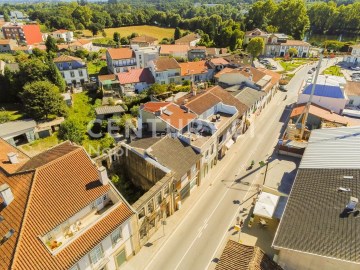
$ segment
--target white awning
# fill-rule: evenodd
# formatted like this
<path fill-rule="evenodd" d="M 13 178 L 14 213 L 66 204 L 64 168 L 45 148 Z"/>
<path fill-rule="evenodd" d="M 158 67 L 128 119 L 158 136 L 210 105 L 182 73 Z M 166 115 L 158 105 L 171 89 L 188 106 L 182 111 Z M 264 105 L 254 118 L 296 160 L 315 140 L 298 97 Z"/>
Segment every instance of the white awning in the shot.
<path fill-rule="evenodd" d="M 271 194 L 266 192 L 262 192 L 259 196 L 257 201 L 255 205 L 253 214 L 259 216 L 272 219 L 273 216 L 279 200 L 279 196 Z"/>
<path fill-rule="evenodd" d="M 231 138 L 229 141 L 225 143 L 226 148 L 229 149 L 230 149 L 230 148 L 234 143 L 234 142 Z"/>

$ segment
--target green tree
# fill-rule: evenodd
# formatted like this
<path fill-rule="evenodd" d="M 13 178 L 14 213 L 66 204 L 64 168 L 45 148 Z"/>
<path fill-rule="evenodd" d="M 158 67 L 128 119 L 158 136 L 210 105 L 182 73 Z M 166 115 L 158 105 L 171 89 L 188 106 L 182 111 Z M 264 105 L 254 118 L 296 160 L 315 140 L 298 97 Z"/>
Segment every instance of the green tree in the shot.
<path fill-rule="evenodd" d="M 91 22 L 92 14 L 92 12 L 89 6 L 85 5 L 87 6 L 77 6 L 72 13 L 71 16 L 74 19 L 79 23 L 80 23 L 85 27 L 89 26 Z"/>
<path fill-rule="evenodd" d="M 176 27 L 175 29 L 174 36 L 174 40 L 176 40 L 180 38 L 181 36 L 181 32 L 179 27 Z"/>
<path fill-rule="evenodd" d="M 46 40 L 45 44 L 46 48 L 46 50 L 48 53 L 51 52 L 56 52 L 58 51 L 58 47 L 56 43 L 56 41 L 53 37 L 49 35 Z"/>
<path fill-rule="evenodd" d="M 114 32 L 113 37 L 114 43 L 115 41 L 119 46 L 120 42 L 121 37 L 119 32 Z"/>
<path fill-rule="evenodd" d="M 24 108 L 25 112 L 31 117 L 37 120 L 43 119 L 47 119 L 53 115 L 59 116 L 60 115 L 64 115 L 65 111 L 65 104 L 61 95 L 58 87 L 48 81 L 36 81 L 25 85 L 20 97 L 22 101 Z"/>
<path fill-rule="evenodd" d="M 139 114 L 139 110 L 140 106 L 138 105 L 133 106 L 130 110 L 131 114 L 133 117 L 137 117 Z"/>
<path fill-rule="evenodd" d="M 251 54 L 252 58 L 252 61 L 262 53 L 264 49 L 265 45 L 264 41 L 262 38 L 258 37 L 251 39 L 247 47 L 247 51 Z"/>
<path fill-rule="evenodd" d="M 60 126 L 58 135 L 59 139 L 64 140 L 69 140 L 78 144 L 81 144 L 84 139 L 86 131 L 86 128 L 79 120 L 71 118 L 63 122 Z"/>
<path fill-rule="evenodd" d="M 154 83 L 154 84 L 150 86 L 149 90 L 149 94 L 158 95 L 156 94 L 161 94 L 166 92 L 168 87 L 167 86 L 162 84 Z"/>
<path fill-rule="evenodd" d="M 103 26 L 101 24 L 97 23 L 91 23 L 88 28 L 92 33 L 93 36 L 97 35 L 99 32 L 103 30 Z"/>
<path fill-rule="evenodd" d="M 278 32 L 278 27 L 272 25 L 268 25 L 266 28 L 266 31 L 269 33 L 274 33 Z"/>
<path fill-rule="evenodd" d="M 274 19 L 275 14 L 277 10 L 277 6 L 274 0 L 260 0 L 252 4 L 249 10 L 246 20 L 247 27 L 248 29 L 259 28 L 263 29 L 267 27 Z"/>
<path fill-rule="evenodd" d="M 50 61 L 48 62 L 49 70 L 49 78 L 51 81 L 53 83 L 59 88 L 60 92 L 64 92 L 66 88 L 66 83 L 60 72 L 54 63 L 55 62 Z"/>
<path fill-rule="evenodd" d="M 292 57 L 299 55 L 298 54 L 298 50 L 295 48 L 290 48 L 288 51 L 288 52 L 291 58 Z"/>

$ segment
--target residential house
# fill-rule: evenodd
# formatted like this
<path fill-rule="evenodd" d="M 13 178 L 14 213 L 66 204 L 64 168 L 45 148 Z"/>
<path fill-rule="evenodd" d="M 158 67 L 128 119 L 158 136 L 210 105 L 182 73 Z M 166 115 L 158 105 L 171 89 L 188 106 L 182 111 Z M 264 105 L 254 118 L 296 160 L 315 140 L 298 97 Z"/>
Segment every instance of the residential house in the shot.
<path fill-rule="evenodd" d="M 346 56 L 344 56 L 343 61 L 347 63 L 348 65 L 359 66 L 360 66 L 360 44 L 356 44 L 358 45 L 353 45 L 349 47 L 353 50 L 351 50 L 351 54 Z"/>
<path fill-rule="evenodd" d="M 340 115 L 327 109 L 315 104 L 311 104 L 309 108 L 308 116 L 306 124 L 307 129 L 311 130 L 323 128 L 335 127 L 348 126 L 359 125 L 360 121 L 343 116 Z M 296 104 L 293 108 L 290 117 L 291 122 L 296 123 L 299 119 L 299 123 L 301 123 L 300 117 L 304 114 L 305 110 L 306 104 Z"/>
<path fill-rule="evenodd" d="M 2 208 L 1 215 L 4 221 L 0 223 L 1 234 L 6 236 L 1 241 L 0 250 L 2 257 L 0 264 L 1 269 L 76 269 L 80 270 L 105 268 L 111 270 L 118 269 L 124 262 L 132 257 L 139 249 L 139 245 L 135 212 L 109 180 L 105 167 L 97 168 L 84 149 L 69 142 L 65 142 L 38 155 L 30 158 L 4 141 L 0 140 L 0 192 L 2 199 Z"/>
<path fill-rule="evenodd" d="M 161 45 L 160 48 L 160 56 L 171 57 L 172 57 L 185 60 L 188 58 L 188 53 L 190 49 L 190 46 L 188 45 Z"/>
<path fill-rule="evenodd" d="M 111 73 L 117 73 L 127 71 L 131 69 L 134 69 L 138 67 L 137 64 L 135 52 L 129 48 L 111 48 L 107 50 L 106 55 L 107 64 L 108 70 Z"/>
<path fill-rule="evenodd" d="M 99 75 L 98 77 L 98 81 L 99 87 L 103 90 L 107 90 L 111 91 L 114 90 L 120 93 L 120 85 L 119 83 L 117 74 L 107 74 L 105 75 Z"/>
<path fill-rule="evenodd" d="M 139 47 L 139 45 L 131 45 L 131 47 L 134 52 L 136 56 L 136 61 L 138 69 L 139 68 L 145 68 L 149 67 L 149 62 L 155 60 L 159 57 L 159 48 L 154 46 L 148 47 Z"/>
<path fill-rule="evenodd" d="M 15 21 L 17 21 L 28 20 L 29 16 L 24 13 L 20 11 L 15 10 L 11 10 L 13 11 L 10 11 L 10 18 Z"/>
<path fill-rule="evenodd" d="M 122 94 L 135 93 L 139 93 L 146 89 L 152 84 L 155 82 L 154 78 L 149 68 L 142 68 L 138 69 L 132 69 L 127 72 L 118 73 L 117 75 L 121 90 Z"/>
<path fill-rule="evenodd" d="M 212 79 L 214 74 L 214 69 L 212 69 L 210 63 L 209 65 L 208 61 L 202 60 L 204 61 L 191 62 L 179 63 L 181 70 L 181 74 L 182 80 L 188 80 L 194 82 L 203 82 L 208 81 Z"/>
<path fill-rule="evenodd" d="M 161 57 L 157 59 L 149 62 L 149 67 L 152 74 L 155 79 L 155 82 L 161 84 L 167 84 L 171 83 L 180 84 L 181 82 L 181 67 L 177 61 L 173 58 Z"/>
<path fill-rule="evenodd" d="M 2 26 L 8 23 L 6 22 L 4 22 L 6 21 L 0 19 L 0 39 L 4 39 L 3 31 L 2 27 L 4 27 Z"/>
<path fill-rule="evenodd" d="M 265 44 L 266 44 L 269 36 L 269 34 L 257 28 L 256 28 L 253 30 L 245 32 L 243 44 L 246 45 L 250 42 L 251 39 L 257 37 L 262 38 Z"/>
<path fill-rule="evenodd" d="M 11 53 L 13 48 L 17 46 L 16 40 L 10 39 L 0 39 L 0 53 Z"/>
<path fill-rule="evenodd" d="M 256 270 L 254 269 L 263 270 L 284 270 L 281 267 L 265 254 L 265 252 L 256 246 L 245 245 L 229 239 L 216 265 L 215 270 Z"/>
<path fill-rule="evenodd" d="M 360 170 L 360 159 L 358 154 L 360 150 L 359 137 L 360 127 L 341 127 L 337 128 L 320 129 L 312 131 L 305 151 L 298 169 L 297 174 L 282 217 L 273 242 L 271 246 L 279 251 L 277 263 L 285 269 L 294 270 L 314 270 L 321 269 L 334 270 L 341 269 L 354 270 L 359 268 L 360 262 L 360 251 L 356 245 L 360 240 L 358 214 L 360 188 L 359 184 Z"/>
<path fill-rule="evenodd" d="M 5 140 L 10 144 L 14 146 L 18 146 L 24 144 L 29 143 L 35 140 L 35 131 L 36 123 L 34 120 L 28 119 L 26 120 L 22 120 L 6 122 L 2 124 L 0 124 L 0 138 L 4 139 Z"/>
<path fill-rule="evenodd" d="M 229 62 L 223 58 L 219 57 L 221 58 L 213 58 L 209 60 L 212 65 L 213 65 L 215 69 L 215 73 L 216 72 L 223 70 L 224 68 L 229 66 Z"/>
<path fill-rule="evenodd" d="M 192 61 L 196 59 L 198 60 L 202 60 L 206 59 L 206 47 L 204 46 L 196 46 L 194 47 L 190 47 L 189 51 L 188 52 L 188 57 L 186 57 L 190 60 L 188 61 Z"/>
<path fill-rule="evenodd" d="M 200 35 L 195 33 L 192 33 L 175 40 L 175 44 L 177 45 L 181 45 L 196 46 L 199 41 L 201 40 L 201 36 Z"/>
<path fill-rule="evenodd" d="M 140 47 L 147 47 L 154 46 L 158 45 L 158 39 L 150 36 L 144 35 L 139 36 L 135 37 L 130 40 L 130 45 L 137 45 Z"/>
<path fill-rule="evenodd" d="M 268 34 L 267 40 L 265 42 L 265 46 L 263 54 L 270 56 L 280 56 L 280 51 L 281 47 L 280 44 L 285 43 L 287 42 L 289 38 L 287 35 L 280 33 L 271 33 L 273 34 Z M 283 56 L 286 54 L 282 55 Z"/>
<path fill-rule="evenodd" d="M 216 57 L 220 57 L 222 55 L 227 53 L 228 52 L 227 48 L 206 48 L 206 55 L 211 58 Z"/>
<path fill-rule="evenodd" d="M 345 93 L 348 98 L 348 105 L 358 107 L 360 106 L 360 82 L 352 81 L 347 81 L 344 88 Z"/>
<path fill-rule="evenodd" d="M 59 29 L 59 30 L 54 31 L 51 33 L 50 34 L 53 38 L 58 40 L 61 39 L 65 42 L 69 43 L 74 41 L 74 35 L 72 31 L 67 30 L 63 29 Z"/>
<path fill-rule="evenodd" d="M 339 86 L 332 85 L 316 84 L 314 92 L 312 99 L 312 103 L 316 104 L 329 110 L 333 111 L 338 114 L 341 114 L 345 107 L 348 102 L 341 87 Z M 299 95 L 297 104 L 307 103 L 310 98 L 311 93 L 313 84 L 308 84 Z"/>
<path fill-rule="evenodd" d="M 21 43 L 23 43 L 27 45 L 32 45 L 34 44 L 43 42 L 43 37 L 38 24 L 31 24 L 13 23 L 9 22 L 9 23 L 4 24 L 2 28 L 4 37 L 6 39 L 12 39 L 16 40 Z"/>
<path fill-rule="evenodd" d="M 88 73 L 86 63 L 80 58 L 70 56 L 66 55 L 61 55 L 53 60 L 55 64 L 59 70 L 66 83 L 68 86 L 79 87 L 83 84 L 89 81 Z"/>
<path fill-rule="evenodd" d="M 310 44 L 304 41 L 296 40 L 288 40 L 285 42 L 280 44 L 279 56 L 281 57 L 289 54 L 289 49 L 294 48 L 297 50 L 297 54 L 292 56 L 297 57 L 307 57 L 309 56 L 310 48 Z M 272 56 L 277 56 L 276 54 Z"/>

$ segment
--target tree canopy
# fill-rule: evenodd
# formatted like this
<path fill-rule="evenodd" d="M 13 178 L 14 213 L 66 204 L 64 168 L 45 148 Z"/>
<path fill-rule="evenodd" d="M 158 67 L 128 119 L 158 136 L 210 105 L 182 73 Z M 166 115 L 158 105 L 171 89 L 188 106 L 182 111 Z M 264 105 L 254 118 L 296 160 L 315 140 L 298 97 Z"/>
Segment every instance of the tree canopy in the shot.
<path fill-rule="evenodd" d="M 254 38 L 252 38 L 249 43 L 247 47 L 247 51 L 252 55 L 252 59 L 253 59 L 261 54 L 264 49 L 265 45 L 264 41 L 262 38 L 258 37 Z"/>

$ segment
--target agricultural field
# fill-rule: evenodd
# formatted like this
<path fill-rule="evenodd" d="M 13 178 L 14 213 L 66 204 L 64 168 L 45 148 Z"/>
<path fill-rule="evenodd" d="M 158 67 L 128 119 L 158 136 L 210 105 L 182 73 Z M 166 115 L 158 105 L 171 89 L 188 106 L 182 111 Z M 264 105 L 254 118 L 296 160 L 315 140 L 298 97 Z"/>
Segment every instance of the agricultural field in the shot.
<path fill-rule="evenodd" d="M 121 36 L 122 37 L 126 37 L 132 34 L 132 33 L 136 33 L 140 35 L 146 35 L 151 36 L 156 38 L 160 41 L 164 38 L 173 38 L 174 34 L 174 28 L 164 28 L 155 26 L 143 25 L 141 26 L 131 26 L 114 28 L 110 28 L 104 29 L 105 33 L 108 38 L 112 38 L 114 33 L 115 32 L 119 32 Z M 86 36 L 92 37 L 91 31 L 87 30 L 82 30 L 83 34 Z M 102 37 L 102 33 L 98 33 L 97 37 Z"/>

